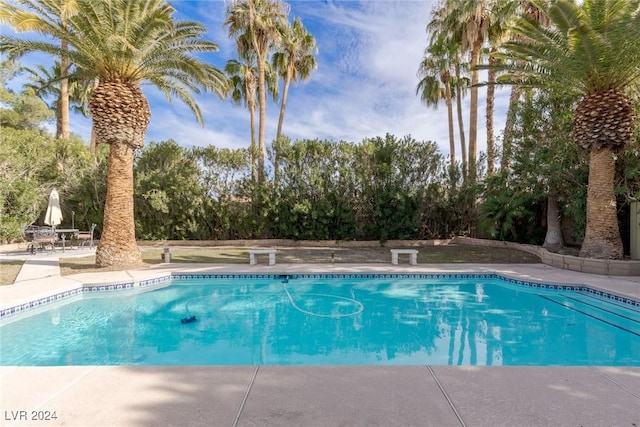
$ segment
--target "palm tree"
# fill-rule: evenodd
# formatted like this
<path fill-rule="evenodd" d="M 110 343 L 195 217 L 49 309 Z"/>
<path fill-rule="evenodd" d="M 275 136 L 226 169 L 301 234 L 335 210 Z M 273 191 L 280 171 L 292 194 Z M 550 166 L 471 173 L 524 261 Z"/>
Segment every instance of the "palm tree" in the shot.
<path fill-rule="evenodd" d="M 255 132 L 256 89 L 257 85 L 257 66 L 255 60 L 255 54 L 249 50 L 245 50 L 240 61 L 233 59 L 228 61 L 225 67 L 225 72 L 229 78 L 229 82 L 232 102 L 238 105 L 244 103 L 250 114 L 250 125 L 252 164 L 252 176 L 254 181 L 258 182 L 258 161 Z M 274 103 L 278 98 L 278 87 L 276 74 L 272 68 L 267 65 L 265 79 L 269 92 L 272 96 Z"/>
<path fill-rule="evenodd" d="M 492 8 L 496 0 L 445 0 L 442 10 L 437 14 L 438 18 L 433 20 L 430 26 L 435 33 L 444 35 L 452 40 L 460 43 L 462 51 L 469 52 L 471 71 L 469 141 L 469 151 L 468 170 L 470 181 L 475 183 L 476 177 L 477 135 L 478 109 L 478 94 L 479 72 L 478 67 L 482 51 L 483 43 L 487 40 L 491 17 Z"/>
<path fill-rule="evenodd" d="M 67 77 L 70 66 L 68 56 L 68 42 L 64 39 L 61 40 L 60 73 L 61 78 L 60 83 L 60 97 L 58 107 L 60 111 L 58 114 L 60 122 L 59 129 L 60 133 L 56 138 L 68 139 L 70 132 L 69 128 L 70 124 L 69 115 L 70 102 L 69 81 Z M 77 9 L 75 0 L 62 0 L 60 3 L 61 7 L 60 20 L 60 24 L 64 29 L 67 25 L 67 20 L 77 12 Z"/>
<path fill-rule="evenodd" d="M 453 115 L 451 81 L 451 73 L 452 63 L 450 57 L 451 52 L 444 39 L 440 37 L 425 50 L 425 54 L 419 66 L 418 72 L 419 82 L 416 88 L 416 94 L 419 95 L 424 104 L 436 108 L 441 99 L 444 99 L 447 107 L 449 140 L 450 146 L 450 164 L 455 166 L 455 144 Z"/>
<path fill-rule="evenodd" d="M 468 158 L 467 153 L 466 138 L 462 108 L 462 100 L 469 85 L 469 81 L 465 74 L 468 67 L 463 58 L 461 46 L 461 41 L 458 33 L 452 33 L 448 27 L 450 23 L 445 21 L 448 16 L 447 4 L 443 3 L 439 3 L 432 11 L 432 17 L 427 26 L 427 33 L 430 34 L 430 44 L 437 44 L 443 42 L 447 44 L 451 58 L 454 73 L 451 79 L 452 94 L 456 101 L 457 118 L 460 142 L 462 163 L 462 175 L 465 182 L 467 178 L 467 166 Z"/>
<path fill-rule="evenodd" d="M 53 97 L 55 100 L 53 104 L 48 106 L 56 113 L 56 138 L 62 139 L 64 132 L 62 128 L 63 121 L 62 117 L 62 88 L 60 83 L 61 79 L 61 66 L 59 61 L 55 61 L 53 65 L 50 69 L 42 65 L 37 65 L 33 68 L 24 67 L 21 69 L 27 73 L 29 80 L 24 86 L 33 90 L 37 96 L 45 102 L 48 97 Z"/>
<path fill-rule="evenodd" d="M 496 153 L 495 146 L 494 127 L 495 91 L 496 71 L 493 69 L 489 69 L 487 77 L 487 90 L 485 111 L 486 129 L 487 162 L 487 175 L 493 175 L 495 168 L 495 161 Z M 488 56 L 490 65 L 494 65 L 496 60 L 493 54 L 498 51 L 495 44 L 489 48 Z"/>
<path fill-rule="evenodd" d="M 504 44 L 507 75 L 503 78 L 505 82 L 521 81 L 530 86 L 555 88 L 563 93 L 580 96 L 580 100 L 573 111 L 574 143 L 589 152 L 589 180 L 587 200 L 587 220 L 585 237 L 580 256 L 604 259 L 622 259 L 623 249 L 617 218 L 614 184 L 616 155 L 629 142 L 634 130 L 636 114 L 629 91 L 640 76 L 640 0 L 586 0 L 580 5 L 570 0 L 555 0 L 548 8 L 540 7 L 552 25 L 546 27 L 532 17 L 525 16 L 517 21 L 513 31 L 519 36 Z"/>
<path fill-rule="evenodd" d="M 135 151 L 143 146 L 150 115 L 149 105 L 141 89 L 141 82 L 148 82 L 163 92 L 170 100 L 172 96 L 182 99 L 202 124 L 202 114 L 192 95 L 203 90 L 216 92 L 220 96 L 225 95 L 227 82 L 223 72 L 197 58 L 194 54 L 217 51 L 217 44 L 201 39 L 206 30 L 200 23 L 173 20 L 174 8 L 164 0 L 131 1 L 125 0 L 75 0 L 77 13 L 67 19 L 65 25 L 55 22 L 42 27 L 41 31 L 68 44 L 69 62 L 99 80 L 91 95 L 89 104 L 98 141 L 110 145 L 104 221 L 100 244 L 96 253 L 96 266 L 101 267 L 140 263 L 141 255 L 136 243 L 133 203 L 133 162 Z M 25 40 L 2 35 L 0 39 L 1 51 L 13 57 L 36 51 L 59 56 L 66 52 L 60 45 L 40 40 Z M 23 0 L 24 9 L 4 1 L 0 2 L 2 11 L 1 21 L 16 26 L 23 20 L 41 20 L 39 4 L 45 1 L 53 5 L 57 0 Z"/>
<path fill-rule="evenodd" d="M 461 150 L 462 164 L 462 171 L 463 179 L 466 180 L 467 174 L 467 166 L 468 158 L 463 114 L 462 109 L 462 100 L 466 95 L 470 82 L 468 77 L 463 76 L 462 70 L 467 68 L 467 64 L 463 64 L 459 57 L 454 64 L 455 75 L 452 79 L 452 86 L 454 89 L 456 104 L 457 117 L 459 132 Z"/>
<path fill-rule="evenodd" d="M 516 112 L 516 108 L 521 96 L 521 85 L 513 85 L 511 89 L 503 137 L 503 149 L 501 161 L 501 169 L 506 170 L 509 166 L 512 153 L 512 137 Z M 515 0 L 516 8 L 511 9 L 512 15 L 505 18 L 508 20 L 514 20 L 521 16 L 527 16 L 538 21 L 544 26 L 548 25 L 547 19 L 546 15 L 542 14 L 539 5 L 547 5 L 550 0 L 539 0 L 537 4 L 528 0 Z M 512 36 L 511 29 L 507 27 L 506 36 L 507 39 Z M 513 35 L 515 37 L 519 36 Z"/>
<path fill-rule="evenodd" d="M 292 81 L 305 81 L 309 79 L 311 74 L 317 67 L 315 55 L 319 52 L 314 37 L 309 34 L 299 18 L 295 18 L 291 26 L 285 28 L 281 44 L 272 57 L 272 66 L 280 75 L 284 82 L 278 124 L 276 134 L 276 141 L 279 140 L 282 134 L 282 129 L 288 96 L 289 87 Z M 274 180 L 277 182 L 279 174 L 279 164 L 277 154 L 277 150 L 274 150 L 274 155 L 273 159 L 274 167 Z"/>
<path fill-rule="evenodd" d="M 486 119 L 486 130 L 487 134 L 486 138 L 487 150 L 487 174 L 492 175 L 495 169 L 495 163 L 496 153 L 494 133 L 494 115 L 495 93 L 497 70 L 493 66 L 497 64 L 498 59 L 496 55 L 500 46 L 509 36 L 509 27 L 518 11 L 521 1 L 507 1 L 505 2 L 496 2 L 491 12 L 491 20 L 488 31 L 488 38 L 489 46 L 487 55 L 490 66 L 487 75 Z"/>
<path fill-rule="evenodd" d="M 68 81 L 67 92 L 69 108 L 82 114 L 86 117 L 90 116 L 89 107 L 89 99 L 93 85 L 92 83 L 83 78 L 76 78 L 82 75 L 80 72 L 74 74 L 75 77 L 71 79 L 62 77 L 62 67 L 60 61 L 55 61 L 50 70 L 42 65 L 37 65 L 33 68 L 24 67 L 21 69 L 28 74 L 29 82 L 24 86 L 33 89 L 38 96 L 45 101 L 47 97 L 52 97 L 56 100 L 50 108 L 56 112 L 56 138 L 63 139 L 64 132 L 63 128 L 67 127 L 66 134 L 69 135 L 69 122 L 63 125 L 64 121 L 62 117 L 63 107 L 63 89 L 62 81 Z"/>
<path fill-rule="evenodd" d="M 318 52 L 318 49 L 314 37 L 309 34 L 299 18 L 295 18 L 291 27 L 287 27 L 278 50 L 274 54 L 272 58 L 272 65 L 279 73 L 284 82 L 278 125 L 276 135 L 276 141 L 281 136 L 289 88 L 291 81 L 305 81 L 309 79 L 311 74 L 317 67 L 315 56 Z"/>
<path fill-rule="evenodd" d="M 51 108 L 57 112 L 65 109 L 61 107 L 63 95 L 62 81 L 68 81 L 67 91 L 69 108 L 73 111 L 89 118 L 91 114 L 89 107 L 89 102 L 92 91 L 98 86 L 98 79 L 89 75 L 82 70 L 76 68 L 71 77 L 61 78 L 61 65 L 57 60 L 50 71 L 41 65 L 37 65 L 35 69 L 23 68 L 30 76 L 31 83 L 24 85 L 31 88 L 42 98 L 48 96 L 54 96 L 57 100 L 55 105 Z M 90 138 L 90 151 L 94 154 L 97 146 L 97 140 L 94 127 L 92 126 Z M 61 121 L 57 121 L 57 136 L 61 125 Z"/>
<path fill-rule="evenodd" d="M 225 67 L 225 71 L 230 80 L 231 100 L 237 104 L 244 103 L 250 114 L 250 136 L 251 140 L 250 144 L 252 156 L 252 176 L 255 182 L 258 180 L 257 158 L 255 156 L 256 149 L 255 124 L 256 97 L 257 75 L 257 70 L 255 62 L 255 55 L 250 51 L 245 51 L 241 60 L 237 60 L 233 59 L 228 61 Z"/>
<path fill-rule="evenodd" d="M 281 42 L 283 30 L 286 26 L 286 19 L 288 12 L 287 5 L 278 0 L 234 0 L 227 10 L 224 25 L 228 27 L 229 37 L 236 37 L 238 54 L 242 56 L 247 50 L 251 50 L 256 56 L 258 75 L 259 125 L 258 138 L 259 152 L 258 165 L 259 181 L 262 182 L 264 178 L 264 160 L 266 152 L 265 142 L 266 102 L 266 69 L 269 51 Z"/>
<path fill-rule="evenodd" d="M 12 21 L 12 25 L 15 30 L 20 32 L 29 31 L 37 31 L 49 35 L 48 28 L 58 26 L 65 26 L 67 20 L 77 12 L 76 2 L 73 0 L 61 0 L 57 1 L 47 0 L 22 0 L 18 3 L 23 3 L 37 12 L 37 19 L 27 19 L 23 16 L 17 16 Z M 60 60 L 58 67 L 59 94 L 56 106 L 56 138 L 61 139 L 69 139 L 69 93 L 67 75 L 69 65 L 67 52 L 69 47 L 65 40 L 61 40 L 61 49 Z M 12 8 L 7 8 L 4 12 L 0 12 L 0 19 L 4 23 L 11 12 Z M 3 0 L 2 5 L 6 4 Z"/>

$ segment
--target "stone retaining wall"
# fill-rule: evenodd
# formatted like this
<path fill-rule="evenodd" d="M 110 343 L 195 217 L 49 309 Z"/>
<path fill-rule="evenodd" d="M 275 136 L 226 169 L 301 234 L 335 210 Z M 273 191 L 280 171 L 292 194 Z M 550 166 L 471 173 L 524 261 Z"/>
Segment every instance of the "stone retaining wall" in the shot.
<path fill-rule="evenodd" d="M 191 241 L 138 241 L 138 246 L 157 247 L 167 247 L 180 246 L 185 247 L 189 246 L 194 247 L 224 247 L 228 246 L 245 247 L 273 247 L 277 246 L 290 247 L 361 247 L 369 248 L 378 247 L 415 247 L 445 245 L 450 243 L 451 239 L 443 240 L 390 240 L 383 243 L 379 241 L 347 241 L 325 240 L 301 240 L 279 239 L 259 239 L 255 240 L 213 240 Z"/>
<path fill-rule="evenodd" d="M 632 260 L 603 260 L 565 255 L 550 252 L 542 247 L 511 242 L 479 239 L 464 237 L 455 237 L 451 243 L 493 247 L 504 247 L 511 248 L 528 252 L 538 256 L 544 264 L 567 270 L 576 271 L 593 274 L 613 276 L 640 276 L 640 261 Z"/>

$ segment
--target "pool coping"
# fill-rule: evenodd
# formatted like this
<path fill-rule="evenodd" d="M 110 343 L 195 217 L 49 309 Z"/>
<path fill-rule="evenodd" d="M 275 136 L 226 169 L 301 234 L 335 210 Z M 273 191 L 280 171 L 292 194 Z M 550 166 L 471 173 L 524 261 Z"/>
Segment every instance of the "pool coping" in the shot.
<path fill-rule="evenodd" d="M 423 365 L 419 366 L 253 366 L 125 367 L 79 366 L 46 368 L 25 367 L 2 370 L 1 410 L 5 417 L 5 425 L 18 427 L 38 425 L 82 427 L 123 426 L 244 427 L 255 426 L 306 427 L 371 426 L 434 427 L 463 426 L 562 426 L 577 425 L 588 427 L 637 425 L 640 417 L 640 368 L 588 367 L 472 367 Z M 25 417 L 54 412 L 57 419 L 43 422 L 17 419 L 23 412 Z"/>

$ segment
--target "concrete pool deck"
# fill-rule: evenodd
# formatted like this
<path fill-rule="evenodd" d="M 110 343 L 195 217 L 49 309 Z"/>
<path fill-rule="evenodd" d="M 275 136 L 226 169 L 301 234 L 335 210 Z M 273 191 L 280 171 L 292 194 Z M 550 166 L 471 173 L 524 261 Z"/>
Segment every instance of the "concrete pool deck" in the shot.
<path fill-rule="evenodd" d="M 227 426 L 590 426 L 640 426 L 640 367 L 469 367 L 425 365 L 421 366 L 204 366 L 200 367 L 84 366 L 52 367 L 0 367 L 0 421 L 7 426 Z M 40 295 L 48 295 L 86 283 L 110 283 L 128 280 L 143 280 L 172 272 L 223 273 L 412 273 L 491 272 L 522 280 L 583 285 L 640 300 L 640 277 L 610 277 L 566 271 L 542 264 L 511 265 L 463 264 L 438 265 L 344 264 L 307 264 L 246 265 L 162 264 L 149 269 L 59 276 L 58 254 L 30 256 L 14 285 L 0 287 L 0 309 Z M 48 421 L 38 420 L 55 411 L 57 419 Z M 17 259 L 11 254 L 0 254 L 0 259 Z"/>

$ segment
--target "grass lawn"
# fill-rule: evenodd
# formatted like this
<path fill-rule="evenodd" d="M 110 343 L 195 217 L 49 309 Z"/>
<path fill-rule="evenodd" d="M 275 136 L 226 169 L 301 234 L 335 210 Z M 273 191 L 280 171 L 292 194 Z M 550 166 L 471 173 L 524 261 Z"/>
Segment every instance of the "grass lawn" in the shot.
<path fill-rule="evenodd" d="M 12 284 L 15 280 L 24 262 L 25 261 L 19 260 L 2 260 L 0 263 L 0 285 L 7 285 Z"/>
<path fill-rule="evenodd" d="M 516 264 L 525 263 L 540 263 L 539 258 L 527 252 L 504 248 L 492 248 L 476 246 L 452 244 L 448 245 L 419 247 L 418 264 L 456 263 Z M 277 263 L 306 264 L 331 263 L 333 253 L 333 262 L 337 264 L 352 263 L 390 263 L 389 247 L 277 247 Z M 248 264 L 248 247 L 171 247 L 172 262 L 181 263 L 201 263 Z M 95 255 L 79 258 L 60 258 L 61 275 L 127 269 L 126 265 L 107 269 L 95 269 Z M 24 261 L 20 260 L 2 260 L 0 267 L 0 285 L 9 285 L 14 283 Z M 141 247 L 144 264 L 131 267 L 140 268 L 161 263 L 162 248 Z M 406 255 L 400 255 L 401 262 L 406 262 Z"/>
<path fill-rule="evenodd" d="M 492 248 L 464 245 L 419 246 L 418 263 L 425 264 L 454 263 L 478 263 L 499 264 L 540 263 L 539 258 L 526 252 L 504 248 Z M 347 248 L 321 247 L 306 248 L 302 247 L 278 247 L 277 262 L 284 264 L 301 264 L 332 263 L 331 254 L 335 263 L 389 263 L 391 258 L 389 248 L 381 247 L 351 247 Z M 171 247 L 172 263 L 201 263 L 248 264 L 248 247 Z M 79 258 L 62 258 L 60 262 L 62 275 L 67 275 L 80 273 L 106 271 L 95 267 L 95 256 Z M 162 248 L 143 248 L 142 253 L 144 265 L 137 268 L 161 263 Z M 407 262 L 401 254 L 401 262 Z M 110 270 L 122 270 L 122 266 Z"/>

